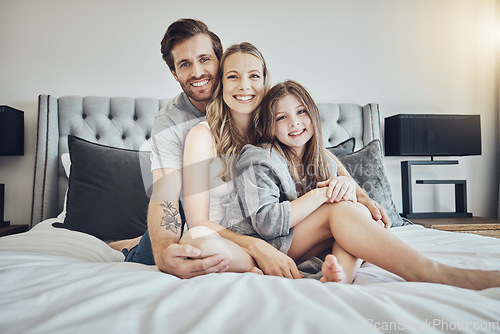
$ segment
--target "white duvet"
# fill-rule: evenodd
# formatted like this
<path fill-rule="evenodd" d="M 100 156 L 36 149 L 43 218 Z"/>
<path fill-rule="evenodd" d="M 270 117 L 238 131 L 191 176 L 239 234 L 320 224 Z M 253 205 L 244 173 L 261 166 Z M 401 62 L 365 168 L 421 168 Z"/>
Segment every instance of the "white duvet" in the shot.
<path fill-rule="evenodd" d="M 52 220 L 46 220 L 26 233 L 0 238 L 0 333 L 289 333 L 484 333 L 500 332 L 500 288 L 475 291 L 435 284 L 405 282 L 400 278 L 370 264 L 363 265 L 353 285 L 325 284 L 310 279 L 294 280 L 251 274 L 215 274 L 184 280 L 159 272 L 156 267 L 123 262 L 123 255 L 113 250 L 100 240 L 85 234 L 51 227 Z M 500 239 L 425 229 L 419 226 L 392 228 L 394 234 L 434 259 L 456 266 L 471 268 L 500 269 Z"/>

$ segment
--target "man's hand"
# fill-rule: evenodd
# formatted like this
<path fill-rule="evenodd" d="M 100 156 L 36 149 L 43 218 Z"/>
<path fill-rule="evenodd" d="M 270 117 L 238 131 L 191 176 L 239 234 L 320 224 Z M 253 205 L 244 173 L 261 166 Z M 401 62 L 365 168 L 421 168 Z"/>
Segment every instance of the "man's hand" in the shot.
<path fill-rule="evenodd" d="M 358 202 L 362 204 L 368 208 L 374 220 L 384 225 L 386 229 L 389 229 L 392 225 L 390 220 L 387 214 L 385 209 L 382 207 L 375 201 L 366 195 L 367 196 L 362 196 L 358 197 Z"/>
<path fill-rule="evenodd" d="M 337 176 L 325 181 L 318 182 L 317 186 L 321 188 L 322 187 L 328 187 L 326 195 L 329 199 L 327 202 L 332 203 L 336 203 L 345 200 L 351 201 L 355 203 L 357 202 L 356 189 L 356 184 L 352 178 L 345 176 Z"/>
<path fill-rule="evenodd" d="M 180 278 L 189 278 L 210 273 L 226 271 L 229 265 L 229 261 L 217 255 L 204 258 L 193 259 L 200 256 L 200 250 L 192 246 L 179 244 L 180 236 L 180 226 L 181 219 L 178 206 L 179 200 L 179 196 L 182 183 L 182 175 L 180 171 L 173 169 L 157 169 L 153 171 L 153 193 L 149 204 L 148 215 L 148 229 L 155 262 L 160 271 L 174 275 Z"/>
<path fill-rule="evenodd" d="M 162 271 L 176 276 L 183 279 L 190 278 L 201 275 L 212 273 L 218 273 L 225 272 L 228 268 L 229 262 L 221 256 L 215 255 L 200 259 L 192 259 L 199 256 L 201 251 L 197 248 L 187 245 L 182 245 L 175 243 L 171 243 L 163 252 L 161 262 L 162 260 L 162 265 L 157 267 Z"/>
<path fill-rule="evenodd" d="M 303 275 L 299 272 L 295 263 L 291 258 L 263 240 L 258 240 L 252 250 L 251 255 L 265 275 L 270 275 L 289 278 L 298 279 L 303 278 Z"/>

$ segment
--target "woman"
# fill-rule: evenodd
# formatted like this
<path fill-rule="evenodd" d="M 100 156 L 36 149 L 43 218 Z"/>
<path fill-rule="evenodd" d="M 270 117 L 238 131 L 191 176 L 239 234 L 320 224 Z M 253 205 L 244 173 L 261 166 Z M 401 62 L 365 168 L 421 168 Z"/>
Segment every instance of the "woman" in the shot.
<path fill-rule="evenodd" d="M 409 281 L 433 282 L 473 289 L 482 289 L 500 285 L 500 272 L 454 268 L 431 260 L 407 245 L 374 222 L 366 207 L 357 203 L 351 179 L 337 176 L 336 167 L 341 163 L 322 146 L 319 110 L 309 94 L 298 82 L 286 81 L 273 87 L 266 96 L 262 106 L 261 121 L 264 132 L 261 140 L 270 143 L 262 147 L 245 146 L 236 165 L 236 187 L 245 212 L 249 213 L 252 226 L 263 238 L 273 240 L 280 237 L 291 239 L 287 254 L 297 261 L 332 247 L 332 254 L 339 256 L 328 255 L 323 265 L 323 281 L 351 282 L 359 265 L 359 257 L 396 274 Z M 293 228 L 293 234 L 288 232 Z"/>
<path fill-rule="evenodd" d="M 245 144 L 259 141 L 261 133 L 256 125 L 259 118 L 260 104 L 269 87 L 269 76 L 264 58 L 260 52 L 251 43 L 241 43 L 227 48 L 220 61 L 220 80 L 212 101 L 207 107 L 207 122 L 203 122 L 192 128 L 186 138 L 183 162 L 183 173 L 184 211 L 189 229 L 180 240 L 180 244 L 190 244 L 202 250 L 200 257 L 208 256 L 207 251 L 211 254 L 223 254 L 229 261 L 229 271 L 242 272 L 250 271 L 261 272 L 252 256 L 236 243 L 221 237 L 213 231 L 223 231 L 225 226 L 219 225 L 225 213 L 222 201 L 234 193 L 233 179 L 234 175 L 234 161 Z"/>

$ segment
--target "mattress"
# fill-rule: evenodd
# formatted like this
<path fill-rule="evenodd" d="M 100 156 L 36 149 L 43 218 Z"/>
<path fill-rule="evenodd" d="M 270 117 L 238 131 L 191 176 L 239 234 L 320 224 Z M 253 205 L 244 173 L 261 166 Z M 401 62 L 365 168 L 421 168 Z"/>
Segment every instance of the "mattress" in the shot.
<path fill-rule="evenodd" d="M 0 333 L 291 333 L 487 333 L 500 332 L 500 287 L 476 291 L 437 284 L 406 282 L 399 277 L 368 263 L 363 264 L 353 284 L 324 283 L 310 279 L 293 280 L 250 273 L 239 274 L 235 273 L 212 274 L 184 280 L 158 271 L 157 267 L 123 262 L 123 255 L 89 234 L 51 227 L 56 218 L 43 221 L 28 232 L 0 238 Z M 392 233 L 431 258 L 447 264 L 465 268 L 500 269 L 500 239 L 434 230 L 414 225 L 392 228 Z"/>

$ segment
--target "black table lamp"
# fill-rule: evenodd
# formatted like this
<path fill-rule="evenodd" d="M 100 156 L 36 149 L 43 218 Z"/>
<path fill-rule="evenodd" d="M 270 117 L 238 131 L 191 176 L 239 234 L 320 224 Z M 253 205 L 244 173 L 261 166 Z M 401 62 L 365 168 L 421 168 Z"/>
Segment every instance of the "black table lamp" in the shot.
<path fill-rule="evenodd" d="M 440 114 L 433 115 L 425 114 L 399 114 L 385 119 L 385 156 L 431 156 L 431 161 L 401 161 L 401 168 L 403 205 L 402 216 L 408 218 L 434 218 L 457 217 L 471 217 L 472 213 L 467 213 L 466 180 L 415 180 L 419 184 L 455 184 L 455 212 L 413 212 L 412 197 L 411 166 L 416 165 L 441 165 L 458 164 L 458 160 L 444 160 L 438 161 L 434 160 L 434 156 L 458 156 L 481 155 L 481 138 L 480 115 L 462 115 Z"/>
<path fill-rule="evenodd" d="M 0 155 L 3 156 L 24 155 L 24 113 L 21 111 L 1 104 L 0 109 Z M 10 226 L 10 221 L 4 221 L 4 210 L 5 188 L 5 184 L 0 184 L 0 227 Z"/>

